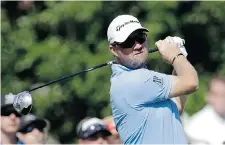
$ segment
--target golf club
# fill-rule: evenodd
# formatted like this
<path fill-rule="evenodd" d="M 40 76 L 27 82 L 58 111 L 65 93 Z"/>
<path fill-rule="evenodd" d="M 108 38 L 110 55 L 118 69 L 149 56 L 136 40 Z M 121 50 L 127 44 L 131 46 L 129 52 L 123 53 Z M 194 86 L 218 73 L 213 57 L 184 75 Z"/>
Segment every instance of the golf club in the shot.
<path fill-rule="evenodd" d="M 13 106 L 17 112 L 23 115 L 25 115 L 29 113 L 32 107 L 32 97 L 30 93 L 31 92 L 33 91 L 41 88 L 52 84 L 57 82 L 71 78 L 75 76 L 80 75 L 87 72 L 109 65 L 113 64 L 116 61 L 109 61 L 109 62 L 92 67 L 76 73 L 62 77 L 58 79 L 54 80 L 42 85 L 36 87 L 28 90 L 29 91 L 24 91 L 19 93 L 14 97 Z M 157 51 L 157 48 L 149 48 L 149 53 L 151 53 Z"/>

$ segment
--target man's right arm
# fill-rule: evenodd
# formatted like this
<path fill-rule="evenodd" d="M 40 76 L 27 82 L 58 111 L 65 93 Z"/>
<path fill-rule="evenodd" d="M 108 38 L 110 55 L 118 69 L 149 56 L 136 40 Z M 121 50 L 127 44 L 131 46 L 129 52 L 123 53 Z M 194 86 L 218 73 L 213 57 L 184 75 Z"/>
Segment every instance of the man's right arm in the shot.
<path fill-rule="evenodd" d="M 176 70 L 177 76 L 172 76 L 172 85 L 171 90 L 169 95 L 170 99 L 172 97 L 176 97 L 182 95 L 187 95 L 194 92 L 198 89 L 198 84 L 199 84 L 198 80 L 198 76 L 196 71 L 195 69 L 186 58 L 182 55 L 179 55 L 174 61 L 173 65 L 175 72 Z"/>
<path fill-rule="evenodd" d="M 168 42 L 164 40 L 160 40 L 156 42 L 156 46 L 157 46 L 160 53 L 160 54 L 165 61 L 170 64 L 173 65 L 175 72 L 176 70 L 177 76 L 172 76 L 172 85 L 169 96 L 170 98 L 189 94 L 195 92 L 198 88 L 198 84 L 199 84 L 198 80 L 198 76 L 196 71 L 195 69 L 190 63 L 185 56 L 181 55 L 177 56 L 182 52 L 175 46 L 177 45 L 169 43 Z"/>

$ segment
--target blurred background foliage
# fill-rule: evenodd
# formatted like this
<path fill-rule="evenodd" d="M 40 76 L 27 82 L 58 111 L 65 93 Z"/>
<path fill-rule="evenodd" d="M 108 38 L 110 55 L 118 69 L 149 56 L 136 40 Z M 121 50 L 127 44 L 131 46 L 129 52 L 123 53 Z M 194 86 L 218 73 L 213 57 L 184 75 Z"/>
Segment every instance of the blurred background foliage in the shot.
<path fill-rule="evenodd" d="M 29 89 L 36 86 L 69 74 L 112 60 L 113 58 L 108 50 L 107 33 L 107 27 L 114 17 L 120 14 L 130 14 L 138 17 L 142 25 L 150 29 L 148 36 L 149 47 L 154 47 L 154 43 L 159 39 L 163 39 L 167 36 L 179 36 L 185 39 L 187 51 L 189 53 L 188 58 L 198 71 L 200 79 L 200 89 L 189 97 L 185 109 L 188 114 L 191 115 L 202 108 L 205 104 L 205 99 L 207 88 L 207 82 L 213 75 L 220 74 L 225 75 L 225 2 L 195 1 L 176 1 L 158 2 L 154 1 L 150 2 L 144 1 L 95 1 L 89 2 L 85 1 L 81 2 L 71 1 L 1 1 L 1 77 L 1 92 L 2 96 L 11 92 L 15 94 L 21 91 Z M 61 143 L 72 143 L 76 137 L 76 126 L 79 121 L 86 116 L 96 116 L 101 118 L 112 113 L 109 102 L 109 91 L 111 70 L 109 66 L 85 74 L 81 76 L 46 87 L 40 89 L 32 93 L 34 100 L 34 104 L 32 112 L 49 120 L 51 124 L 51 133 L 59 138 Z M 154 53 L 149 56 L 148 68 L 165 73 L 171 73 L 172 68 L 162 61 L 158 53 Z"/>

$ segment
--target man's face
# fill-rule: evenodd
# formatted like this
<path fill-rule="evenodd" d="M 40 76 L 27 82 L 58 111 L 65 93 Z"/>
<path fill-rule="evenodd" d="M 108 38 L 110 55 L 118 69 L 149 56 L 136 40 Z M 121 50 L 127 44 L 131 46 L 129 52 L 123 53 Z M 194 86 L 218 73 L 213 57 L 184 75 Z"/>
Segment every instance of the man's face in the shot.
<path fill-rule="evenodd" d="M 91 136 L 86 139 L 81 139 L 79 140 L 79 144 L 108 144 L 107 137 L 108 137 L 105 133 L 101 132 L 99 132 Z"/>
<path fill-rule="evenodd" d="M 20 121 L 20 116 L 19 114 L 15 112 L 11 112 L 10 114 L 10 112 L 7 114 L 3 114 L 2 112 L 1 119 L 1 131 L 8 133 L 16 133 L 19 127 Z"/>
<path fill-rule="evenodd" d="M 40 127 L 38 127 L 34 125 L 32 125 L 28 126 L 25 130 L 24 128 L 24 131 L 22 131 L 19 137 L 19 138 L 23 143 L 28 144 L 43 144 L 45 140 L 44 129 Z"/>
<path fill-rule="evenodd" d="M 225 117 L 225 83 L 219 80 L 213 80 L 211 83 L 210 88 L 208 92 L 208 103 L 213 106 L 213 107 L 218 114 L 220 114 L 220 115 Z"/>
<path fill-rule="evenodd" d="M 146 34 L 142 31 L 135 31 L 128 37 L 126 41 L 120 44 L 112 45 L 110 45 L 110 50 L 116 57 L 119 63 L 129 68 L 134 69 L 140 68 L 144 66 L 146 63 L 148 55 L 148 51 L 147 38 Z"/>

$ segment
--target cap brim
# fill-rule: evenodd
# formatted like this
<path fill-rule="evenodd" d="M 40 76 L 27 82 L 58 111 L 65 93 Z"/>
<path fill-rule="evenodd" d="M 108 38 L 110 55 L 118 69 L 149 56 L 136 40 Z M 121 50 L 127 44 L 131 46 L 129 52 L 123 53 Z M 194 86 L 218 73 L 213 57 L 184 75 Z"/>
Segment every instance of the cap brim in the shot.
<path fill-rule="evenodd" d="M 39 128 L 45 128 L 47 124 L 46 121 L 45 121 L 42 119 L 36 119 L 27 123 L 25 124 L 27 125 L 25 125 L 19 129 L 19 133 L 20 132 L 26 128 L 31 125 L 33 125 Z"/>
<path fill-rule="evenodd" d="M 13 104 L 4 104 L 6 105 L 1 105 L 1 109 L 9 106 L 13 106 Z"/>
<path fill-rule="evenodd" d="M 148 29 L 143 27 L 141 27 L 134 29 L 130 29 L 120 37 L 115 38 L 115 40 L 113 41 L 120 43 L 124 42 L 131 34 L 132 33 L 137 30 L 142 30 L 146 32 L 150 32 L 149 31 Z"/>
<path fill-rule="evenodd" d="M 112 133 L 107 130 L 96 130 L 93 132 L 89 133 L 88 137 L 86 138 L 93 136 L 93 135 L 101 132 L 107 136 L 113 135 L 111 134 Z"/>
<path fill-rule="evenodd" d="M 32 124 L 34 124 L 42 128 L 45 128 L 47 124 L 46 121 L 45 121 L 42 119 L 37 119 L 33 121 Z"/>
<path fill-rule="evenodd" d="M 15 112 L 16 111 L 13 106 L 13 104 L 7 104 L 2 106 L 1 107 L 1 112 L 5 111 L 10 112 Z"/>

